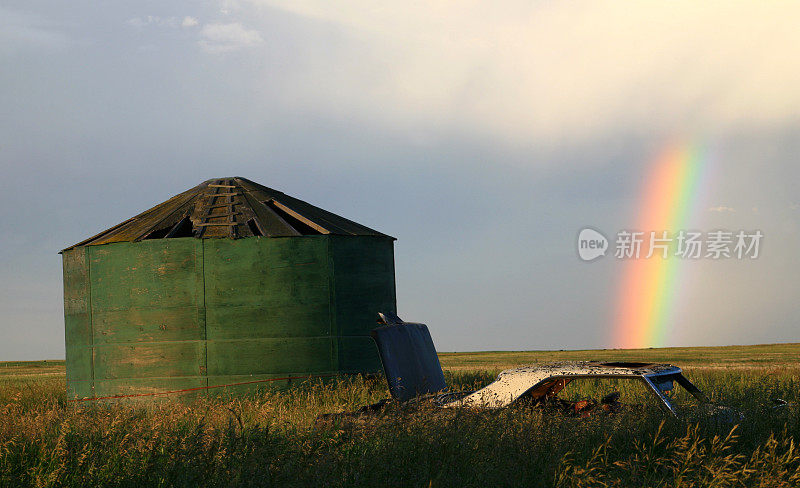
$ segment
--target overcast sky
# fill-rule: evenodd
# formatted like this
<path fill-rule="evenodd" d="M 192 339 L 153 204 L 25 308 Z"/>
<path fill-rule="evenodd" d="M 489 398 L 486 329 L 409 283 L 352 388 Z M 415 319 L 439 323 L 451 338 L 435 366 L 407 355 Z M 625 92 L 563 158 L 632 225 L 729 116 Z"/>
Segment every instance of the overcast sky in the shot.
<path fill-rule="evenodd" d="M 640 221 L 642 193 L 655 156 L 673 142 L 707 148 L 709 177 L 704 179 L 687 226 L 701 231 L 760 229 L 764 235 L 758 259 L 685 262 L 680 285 L 683 297 L 669 325 L 668 344 L 687 345 L 800 342 L 797 299 L 800 271 L 800 163 L 800 28 L 800 3 L 673 0 L 668 2 L 530 2 L 387 2 L 288 0 L 73 2 L 5 0 L 0 7 L 0 290 L 0 360 L 64 358 L 60 249 L 86 238 L 209 178 L 241 175 L 395 236 L 398 313 L 406 320 L 428 322 L 439 350 L 611 348 L 613 322 L 624 263 L 609 255 L 587 264 L 576 256 L 576 235 L 587 224 L 609 236 Z"/>

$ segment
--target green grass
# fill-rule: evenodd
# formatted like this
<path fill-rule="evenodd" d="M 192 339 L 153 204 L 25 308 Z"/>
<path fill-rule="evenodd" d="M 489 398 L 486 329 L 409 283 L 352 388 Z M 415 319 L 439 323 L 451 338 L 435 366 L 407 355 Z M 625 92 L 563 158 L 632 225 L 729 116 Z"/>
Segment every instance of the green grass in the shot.
<path fill-rule="evenodd" d="M 448 381 L 454 388 L 475 389 L 490 382 L 500 369 L 518 364 L 565 359 L 636 359 L 669 362 L 682 366 L 692 380 L 718 402 L 735 407 L 745 415 L 745 420 L 734 424 L 708 414 L 704 409 L 688 407 L 682 419 L 667 418 L 656 408 L 630 408 L 618 414 L 581 418 L 550 413 L 524 405 L 497 411 L 448 410 L 392 406 L 377 416 L 316 422 L 319 413 L 350 411 L 388 396 L 382 378 L 354 378 L 307 382 L 288 390 L 262 390 L 240 398 L 211 397 L 143 402 L 67 403 L 62 362 L 0 363 L 0 486 L 576 486 L 800 486 L 800 457 L 793 442 L 800 439 L 800 414 L 797 407 L 772 410 L 772 398 L 800 402 L 800 345 L 776 345 L 721 348 L 690 348 L 631 351 L 580 351 L 441 354 Z M 598 397 L 616 387 L 623 393 L 623 402 L 647 404 L 648 398 L 636 383 L 587 381 L 571 383 L 563 394 L 573 398 Z"/>

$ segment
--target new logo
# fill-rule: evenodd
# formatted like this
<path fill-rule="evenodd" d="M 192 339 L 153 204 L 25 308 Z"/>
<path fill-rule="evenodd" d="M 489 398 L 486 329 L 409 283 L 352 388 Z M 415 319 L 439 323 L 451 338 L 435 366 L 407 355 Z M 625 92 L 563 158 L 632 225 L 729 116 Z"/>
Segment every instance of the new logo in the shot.
<path fill-rule="evenodd" d="M 608 241 L 604 235 L 594 229 L 588 228 L 583 228 L 578 235 L 578 253 L 580 258 L 585 261 L 591 261 L 601 256 L 605 255 L 608 248 Z"/>

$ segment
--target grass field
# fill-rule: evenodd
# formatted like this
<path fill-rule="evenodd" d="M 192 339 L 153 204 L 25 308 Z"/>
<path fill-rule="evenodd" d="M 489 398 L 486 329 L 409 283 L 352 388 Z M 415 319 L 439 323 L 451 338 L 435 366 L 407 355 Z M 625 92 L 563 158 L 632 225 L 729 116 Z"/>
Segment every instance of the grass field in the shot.
<path fill-rule="evenodd" d="M 676 348 L 637 350 L 445 353 L 440 356 L 449 383 L 456 389 L 474 389 L 489 383 L 500 369 L 517 365 L 566 359 L 640 360 L 676 363 L 715 401 L 737 408 L 745 420 L 734 422 L 709 414 L 707 409 L 686 407 L 683 419 L 668 418 L 651 404 L 638 384 L 585 382 L 569 384 L 566 396 L 574 398 L 597 397 L 617 388 L 624 402 L 645 405 L 615 414 L 578 418 L 523 405 L 498 411 L 440 410 L 429 407 L 390 407 L 376 417 L 315 422 L 319 413 L 351 411 L 389 395 L 382 378 L 357 378 L 307 382 L 285 391 L 262 390 L 244 397 L 171 398 L 148 404 L 140 402 L 74 403 L 66 402 L 63 361 L 0 363 L 0 486 L 576 486 L 760 486 L 800 486 L 800 455 L 794 442 L 800 439 L 800 413 L 797 406 L 772 409 L 772 398 L 800 401 L 800 344 L 711 348 Z"/>

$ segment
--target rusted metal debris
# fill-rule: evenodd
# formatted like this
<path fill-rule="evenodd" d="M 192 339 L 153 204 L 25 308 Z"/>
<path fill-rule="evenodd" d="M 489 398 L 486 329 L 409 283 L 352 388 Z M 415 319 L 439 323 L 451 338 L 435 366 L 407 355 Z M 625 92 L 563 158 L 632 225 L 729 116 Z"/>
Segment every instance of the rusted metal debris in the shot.
<path fill-rule="evenodd" d="M 403 403 L 424 400 L 443 408 L 497 409 L 507 407 L 523 399 L 538 404 L 556 406 L 562 410 L 581 415 L 598 408 L 611 413 L 618 411 L 620 407 L 618 391 L 606 396 L 598 403 L 592 400 L 573 402 L 558 399 L 557 395 L 568 383 L 577 379 L 595 378 L 608 379 L 628 379 L 642 382 L 657 399 L 664 411 L 673 416 L 677 415 L 675 407 L 666 393 L 673 390 L 675 383 L 687 390 L 701 405 L 710 403 L 708 397 L 685 377 L 679 367 L 667 364 L 621 362 L 575 361 L 514 368 L 501 372 L 493 383 L 477 391 L 449 392 L 428 328 L 423 324 L 404 322 L 394 314 L 380 314 L 380 321 L 383 325 L 371 332 L 379 350 L 390 393 L 394 400 Z M 388 403 L 384 401 L 379 404 L 367 407 L 362 412 L 376 411 Z"/>
<path fill-rule="evenodd" d="M 672 390 L 676 381 L 701 403 L 709 403 L 708 398 L 694 385 L 684 377 L 680 368 L 666 364 L 650 364 L 586 361 L 574 361 L 516 368 L 501 372 L 495 381 L 484 388 L 457 400 L 446 403 L 445 407 L 504 408 L 523 398 L 539 401 L 555 397 L 568 383 L 576 379 L 597 378 L 607 378 L 628 379 L 641 381 L 659 400 L 659 405 L 672 415 L 676 415 L 675 407 L 664 392 Z"/>
<path fill-rule="evenodd" d="M 236 238 L 257 236 L 270 237 L 281 237 L 322 234 L 388 236 L 367 227 L 275 190 L 240 177 L 211 179 L 96 235 L 69 247 L 65 250 L 80 246 L 106 244 L 116 242 L 132 242 L 151 239 L 186 237 L 207 238 Z"/>

